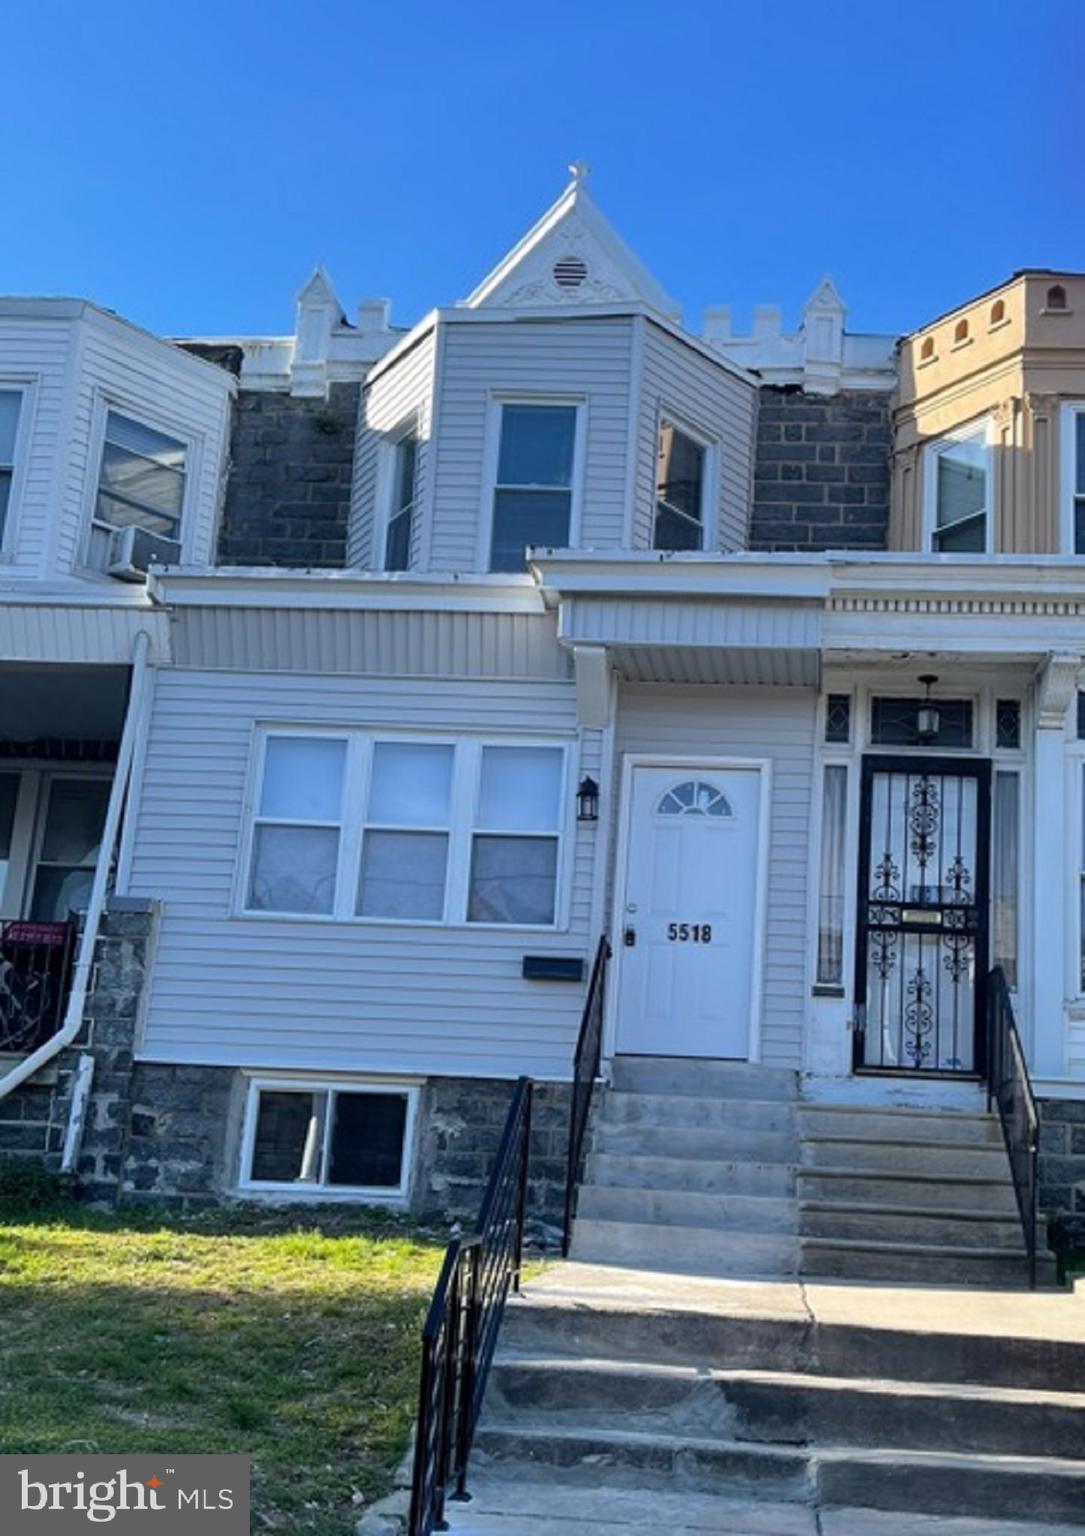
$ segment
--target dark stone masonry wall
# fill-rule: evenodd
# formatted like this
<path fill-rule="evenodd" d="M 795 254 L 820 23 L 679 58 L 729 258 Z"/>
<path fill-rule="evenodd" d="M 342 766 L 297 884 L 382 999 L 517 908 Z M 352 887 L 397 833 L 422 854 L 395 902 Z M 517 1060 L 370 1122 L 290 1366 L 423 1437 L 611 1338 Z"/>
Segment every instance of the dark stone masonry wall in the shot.
<path fill-rule="evenodd" d="M 1085 1249 L 1085 1101 L 1043 1099 L 1040 1103 L 1041 1124 L 1040 1161 L 1040 1207 L 1049 1217 L 1055 1246 Z"/>
<path fill-rule="evenodd" d="M 344 566 L 360 384 L 332 384 L 327 399 L 298 398 L 284 393 L 240 390 L 235 404 L 228 476 L 217 553 L 218 564 L 335 568 Z"/>
<path fill-rule="evenodd" d="M 755 453 L 754 491 L 749 548 L 766 552 L 813 551 L 835 548 L 885 549 L 888 532 L 891 436 L 888 393 L 849 391 L 830 397 L 804 394 L 798 386 L 761 388 Z"/>

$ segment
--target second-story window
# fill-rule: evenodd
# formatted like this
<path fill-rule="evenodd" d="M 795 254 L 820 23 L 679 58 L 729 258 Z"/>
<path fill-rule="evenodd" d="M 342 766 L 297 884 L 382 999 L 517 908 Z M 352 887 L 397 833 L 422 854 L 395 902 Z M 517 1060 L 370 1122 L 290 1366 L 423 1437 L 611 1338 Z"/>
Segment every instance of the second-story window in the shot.
<path fill-rule="evenodd" d="M 568 547 L 570 536 L 578 407 L 571 404 L 507 403 L 501 407 L 501 427 L 493 505 L 490 569 L 498 573 L 524 570 L 526 549 L 531 546 Z"/>
<path fill-rule="evenodd" d="M 1062 489 L 1064 536 L 1064 547 L 1079 555 L 1085 555 L 1085 401 L 1064 402 L 1061 413 L 1062 455 Z"/>
<path fill-rule="evenodd" d="M 657 465 L 656 510 L 653 544 L 657 550 L 702 550 L 704 541 L 705 448 L 688 434 L 665 419 L 661 422 Z"/>
<path fill-rule="evenodd" d="M 19 390 L 0 390 L 0 544 L 3 540 L 8 512 L 14 468 L 15 450 L 22 397 Z"/>
<path fill-rule="evenodd" d="M 134 525 L 171 540 L 179 540 L 185 488 L 186 450 L 184 443 L 117 412 L 108 411 L 96 499 L 92 520 L 90 564 L 101 570 L 107 563 L 110 538 L 116 529 Z"/>
<path fill-rule="evenodd" d="M 418 442 L 412 431 L 400 438 L 394 447 L 391 494 L 386 537 L 384 569 L 389 572 L 404 571 L 409 568 L 417 470 L 417 456 Z"/>
<path fill-rule="evenodd" d="M 983 428 L 932 445 L 928 480 L 930 549 L 942 553 L 984 553 L 988 548 L 991 511 L 991 458 L 987 429 Z"/>

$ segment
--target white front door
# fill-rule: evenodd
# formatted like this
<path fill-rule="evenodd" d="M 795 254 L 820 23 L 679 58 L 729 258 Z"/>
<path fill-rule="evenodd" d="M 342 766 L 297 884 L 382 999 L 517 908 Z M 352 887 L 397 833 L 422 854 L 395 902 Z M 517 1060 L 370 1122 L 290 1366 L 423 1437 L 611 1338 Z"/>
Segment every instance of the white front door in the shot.
<path fill-rule="evenodd" d="M 744 1059 L 749 1055 L 758 923 L 758 877 L 763 774 L 755 767 L 706 768 L 637 766 L 631 772 L 624 888 L 619 894 L 616 1048 L 617 1053 Z"/>

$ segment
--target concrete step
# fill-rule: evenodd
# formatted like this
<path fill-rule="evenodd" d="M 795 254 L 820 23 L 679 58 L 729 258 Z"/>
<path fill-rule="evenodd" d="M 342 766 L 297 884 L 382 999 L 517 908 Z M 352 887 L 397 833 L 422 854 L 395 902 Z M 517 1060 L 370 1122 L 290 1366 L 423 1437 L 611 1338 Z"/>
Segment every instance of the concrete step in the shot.
<path fill-rule="evenodd" d="M 1085 1384 L 1085 1340 L 1013 1335 L 1008 1322 L 1005 1333 L 948 1332 L 944 1326 L 871 1327 L 864 1321 L 811 1323 L 807 1317 L 766 1316 L 756 1300 L 736 1296 L 735 1311 L 706 1310 L 692 1302 L 679 1308 L 596 1302 L 589 1305 L 529 1296 L 510 1301 L 502 1334 L 502 1348 L 521 1354 L 597 1358 L 687 1366 L 691 1361 L 755 1371 L 788 1372 L 854 1378 L 1013 1388 L 1041 1392 L 1076 1392 Z M 1044 1305 L 1063 1305 L 1062 1297 L 1042 1300 Z M 960 1297 L 962 1311 L 968 1308 L 969 1297 Z"/>
<path fill-rule="evenodd" d="M 1085 1495 L 1085 1460 L 841 1447 L 813 1449 L 621 1431 L 529 1430 L 512 1423 L 493 1423 L 481 1429 L 475 1441 L 484 1476 L 503 1463 L 519 1486 L 552 1479 L 556 1470 L 564 1483 L 701 1493 L 745 1491 L 784 1502 L 828 1504 L 927 1514 L 1073 1523 L 1079 1518 Z"/>
<path fill-rule="evenodd" d="M 841 1136 L 878 1142 L 927 1141 L 1004 1146 L 1000 1123 L 996 1115 L 976 1114 L 948 1110 L 938 1113 L 906 1109 L 825 1106 L 802 1103 L 797 1114 L 803 1136 Z"/>
<path fill-rule="evenodd" d="M 1019 1253 L 1024 1250 L 1021 1225 L 1016 1212 L 994 1216 L 968 1209 L 953 1210 L 945 1208 L 932 1212 L 929 1208 L 886 1203 L 802 1200 L 798 1206 L 798 1229 L 803 1236 L 937 1246 L 993 1248 Z"/>
<path fill-rule="evenodd" d="M 670 1125 L 630 1125 L 610 1123 L 604 1120 L 594 1125 L 591 1138 L 591 1151 L 636 1156 L 684 1158 L 722 1162 L 743 1161 L 792 1164 L 798 1161 L 798 1142 L 795 1135 L 778 1131 L 762 1131 L 752 1128 L 704 1129 Z"/>
<path fill-rule="evenodd" d="M 1019 1390 L 872 1380 L 615 1361 L 503 1355 L 495 1363 L 486 1409 L 487 1416 L 535 1429 L 576 1426 L 590 1430 L 614 1426 L 639 1432 L 688 1433 L 704 1438 L 780 1444 L 877 1447 L 1016 1455 L 1080 1456 L 1085 1448 L 1085 1393 L 1031 1393 Z"/>
<path fill-rule="evenodd" d="M 991 1288 L 1018 1288 L 1027 1284 L 1028 1272 L 1023 1247 L 1017 1255 L 1004 1249 L 803 1236 L 801 1240 L 800 1272 L 804 1277 L 855 1280 L 872 1280 L 908 1284 L 984 1286 Z M 1041 1283 L 1054 1283 L 1055 1266 L 1053 1258 L 1041 1268 Z"/>
<path fill-rule="evenodd" d="M 604 1262 L 612 1265 L 710 1276 L 783 1277 L 797 1274 L 799 1252 L 797 1236 L 782 1233 L 751 1231 L 728 1231 L 695 1226 L 669 1225 L 578 1217 L 573 1231 L 572 1258 L 582 1262 Z"/>
<path fill-rule="evenodd" d="M 918 1144 L 910 1139 L 876 1142 L 865 1138 L 837 1135 L 808 1137 L 803 1140 L 801 1161 L 804 1167 L 849 1168 L 866 1172 L 885 1171 L 931 1177 L 979 1176 L 994 1181 L 1010 1179 L 1005 1149 L 996 1143 L 968 1144 L 930 1139 Z"/>
<path fill-rule="evenodd" d="M 932 1212 L 939 1210 L 969 1209 L 988 1216 L 1017 1216 L 1017 1204 L 1007 1169 L 990 1167 L 990 1175 L 920 1176 L 915 1174 L 881 1169 L 864 1172 L 853 1167 L 800 1167 L 796 1172 L 796 1185 L 801 1200 L 838 1200 L 860 1204 L 896 1204 L 924 1207 Z"/>
<path fill-rule="evenodd" d="M 615 1089 L 624 1092 L 738 1099 L 745 1098 L 785 1102 L 796 1100 L 798 1095 L 798 1076 L 796 1072 L 765 1067 L 747 1062 L 694 1058 L 618 1056 L 613 1060 L 612 1081 Z"/>
<path fill-rule="evenodd" d="M 602 1097 L 600 1119 L 610 1124 L 729 1129 L 751 1129 L 794 1133 L 796 1128 L 795 1106 L 785 1102 L 747 1098 L 732 1099 L 686 1094 L 645 1093 L 610 1090 Z"/>
<path fill-rule="evenodd" d="M 797 1205 L 792 1199 L 639 1188 L 619 1188 L 588 1183 L 581 1188 L 577 1210 L 578 1221 L 591 1220 L 645 1223 L 749 1232 L 780 1232 L 795 1235 L 797 1231 Z"/>
<path fill-rule="evenodd" d="M 622 1188 L 683 1191 L 741 1196 L 790 1197 L 795 1193 L 795 1170 L 787 1163 L 760 1163 L 749 1161 L 726 1161 L 592 1152 L 587 1161 L 585 1182 L 595 1186 Z"/>

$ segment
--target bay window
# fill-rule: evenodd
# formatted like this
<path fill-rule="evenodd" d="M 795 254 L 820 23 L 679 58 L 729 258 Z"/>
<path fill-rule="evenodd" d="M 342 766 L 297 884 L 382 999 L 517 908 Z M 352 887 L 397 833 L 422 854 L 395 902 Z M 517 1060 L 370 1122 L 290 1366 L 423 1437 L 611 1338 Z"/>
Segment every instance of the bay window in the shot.
<path fill-rule="evenodd" d="M 500 425 L 493 495 L 489 569 L 495 572 L 523 571 L 528 546 L 566 547 L 570 544 L 579 407 L 572 403 L 507 402 L 500 405 Z"/>
<path fill-rule="evenodd" d="M 566 747 L 542 743 L 388 737 L 355 731 L 333 734 L 269 731 L 262 743 L 240 905 L 245 912 L 406 923 L 553 926 L 559 923 L 562 858 L 567 812 Z"/>
<path fill-rule="evenodd" d="M 89 562 L 95 569 L 105 569 L 112 532 L 132 524 L 170 540 L 180 541 L 186 478 L 186 448 L 183 442 L 111 409 L 106 417 L 96 499 L 92 516 Z"/>
<path fill-rule="evenodd" d="M 0 389 L 0 545 L 3 541 L 8 515 L 15 461 L 15 453 L 22 402 L 22 390 Z"/>
<path fill-rule="evenodd" d="M 928 467 L 926 489 L 929 546 L 935 553 L 985 553 L 991 546 L 990 526 L 993 508 L 991 451 L 988 427 L 986 423 L 980 426 L 931 445 L 928 451 Z"/>
<path fill-rule="evenodd" d="M 687 433 L 665 419 L 661 422 L 657 459 L 656 507 L 653 541 L 653 548 L 666 551 L 699 550 L 704 547 L 704 517 L 706 448 Z"/>

